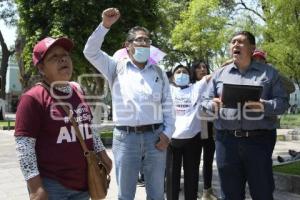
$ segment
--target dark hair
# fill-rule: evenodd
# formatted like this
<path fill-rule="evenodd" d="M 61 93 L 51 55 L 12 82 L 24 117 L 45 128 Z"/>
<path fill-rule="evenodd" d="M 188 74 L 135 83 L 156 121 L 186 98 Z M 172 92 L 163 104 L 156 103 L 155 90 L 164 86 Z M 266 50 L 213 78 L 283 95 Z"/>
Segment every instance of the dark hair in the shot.
<path fill-rule="evenodd" d="M 180 64 L 176 66 L 172 69 L 172 75 L 174 75 L 175 71 L 176 71 L 180 68 L 185 68 L 188 72 L 190 76 L 191 74 L 189 67 L 185 66 L 181 64 Z"/>
<path fill-rule="evenodd" d="M 126 40 L 127 41 L 129 42 L 135 39 L 136 35 L 136 32 L 141 31 L 145 32 L 149 37 L 150 35 L 150 33 L 148 29 L 144 27 L 138 26 L 134 26 L 136 27 L 131 28 L 128 32 Z"/>
<path fill-rule="evenodd" d="M 240 31 L 235 33 L 234 33 L 231 39 L 235 37 L 235 36 L 242 35 L 246 36 L 247 38 L 250 43 L 250 44 L 255 45 L 256 43 L 255 38 L 253 34 L 247 31 Z"/>
<path fill-rule="evenodd" d="M 198 81 L 196 75 L 196 69 L 200 67 L 198 66 L 205 66 L 207 70 L 207 74 L 210 74 L 210 70 L 209 65 L 202 61 L 197 61 L 193 63 L 191 69 L 191 83 L 196 83 L 194 82 Z"/>

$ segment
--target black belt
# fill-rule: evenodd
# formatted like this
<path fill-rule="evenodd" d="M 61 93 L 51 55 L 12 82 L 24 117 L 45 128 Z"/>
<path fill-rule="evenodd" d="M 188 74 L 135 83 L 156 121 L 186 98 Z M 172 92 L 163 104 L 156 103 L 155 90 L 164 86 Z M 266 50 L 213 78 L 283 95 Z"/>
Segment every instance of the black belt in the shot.
<path fill-rule="evenodd" d="M 262 129 L 259 129 L 255 130 L 225 130 L 223 131 L 227 134 L 231 134 L 235 136 L 236 137 L 247 137 L 258 136 L 262 136 L 266 134 L 270 134 L 275 130 Z"/>
<path fill-rule="evenodd" d="M 153 131 L 159 128 L 161 124 L 152 124 L 148 125 L 145 125 L 133 127 L 129 126 L 116 126 L 117 129 L 129 132 L 141 133 L 149 131 Z"/>

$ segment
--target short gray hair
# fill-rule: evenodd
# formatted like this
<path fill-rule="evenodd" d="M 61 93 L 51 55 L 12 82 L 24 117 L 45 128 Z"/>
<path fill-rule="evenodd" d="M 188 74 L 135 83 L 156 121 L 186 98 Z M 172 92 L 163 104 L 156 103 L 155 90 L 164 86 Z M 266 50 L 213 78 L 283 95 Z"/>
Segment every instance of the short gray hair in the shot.
<path fill-rule="evenodd" d="M 150 35 L 150 33 L 148 29 L 144 27 L 138 26 L 134 26 L 136 27 L 131 28 L 128 32 L 127 36 L 126 41 L 130 42 L 134 40 L 136 36 L 136 32 L 141 31 L 145 32 L 149 37 Z"/>

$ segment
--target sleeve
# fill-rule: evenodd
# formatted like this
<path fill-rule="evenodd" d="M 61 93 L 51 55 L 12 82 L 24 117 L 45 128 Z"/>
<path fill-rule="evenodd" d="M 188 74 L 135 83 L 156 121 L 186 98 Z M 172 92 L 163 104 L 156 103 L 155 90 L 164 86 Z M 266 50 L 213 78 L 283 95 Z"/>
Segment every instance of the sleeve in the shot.
<path fill-rule="evenodd" d="M 163 89 L 162 100 L 162 104 L 163 118 L 164 128 L 163 132 L 170 140 L 175 129 L 175 114 L 172 97 L 171 95 L 169 81 L 166 75 L 166 73 L 163 73 L 163 78 L 164 84 Z"/>
<path fill-rule="evenodd" d="M 207 125 L 208 121 L 212 121 L 212 117 L 202 110 L 199 111 L 199 112 L 201 128 L 201 139 L 207 139 L 208 137 L 208 127 Z M 203 95 L 207 88 L 210 81 L 208 83 L 207 80 L 205 77 L 199 81 L 195 83 L 196 85 L 196 89 L 199 95 L 200 96 L 198 102 L 199 100 L 200 106 L 203 99 Z"/>
<path fill-rule="evenodd" d="M 40 174 L 38 170 L 36 154 L 35 149 L 36 139 L 28 137 L 18 136 L 15 139 L 16 144 L 16 148 L 18 160 L 19 161 L 21 170 L 26 181 Z"/>
<path fill-rule="evenodd" d="M 195 84 L 195 88 L 200 97 L 202 97 L 204 92 L 206 89 L 208 85 L 208 83 L 205 77 L 203 78 L 199 81 L 198 80 Z"/>
<path fill-rule="evenodd" d="M 217 93 L 215 87 L 215 73 L 209 82 L 206 86 L 204 90 L 203 88 L 201 99 L 202 99 L 201 106 L 203 111 L 210 113 L 214 112 L 213 109 L 213 103 L 212 99 L 217 96 L 216 93 Z"/>
<path fill-rule="evenodd" d="M 105 146 L 103 144 L 99 133 L 98 133 L 96 128 L 92 128 L 93 136 L 94 151 L 97 153 L 102 151 L 105 150 Z"/>
<path fill-rule="evenodd" d="M 279 78 L 280 78 L 284 87 L 288 94 L 290 94 L 294 92 L 295 90 L 295 86 L 293 81 L 289 79 L 285 76 L 281 74 L 279 74 Z"/>
<path fill-rule="evenodd" d="M 262 100 L 262 101 L 264 105 L 264 114 L 267 116 L 271 116 L 283 114 L 288 108 L 289 106 L 288 99 L 288 95 L 283 85 L 279 75 L 277 72 L 278 71 L 274 71 L 272 82 L 272 87 L 269 88 L 271 88 L 270 95 L 271 99 L 269 100 Z"/>
<path fill-rule="evenodd" d="M 110 56 L 100 49 L 104 40 L 104 38 L 109 29 L 107 29 L 101 24 L 100 24 L 88 39 L 83 52 L 87 60 L 100 72 L 101 72 L 111 85 L 116 69 L 117 62 Z"/>
<path fill-rule="evenodd" d="M 27 95 L 23 95 L 20 100 L 17 108 L 16 117 L 15 132 L 14 136 L 24 136 L 36 138 L 40 131 L 41 127 L 42 118 L 43 114 L 43 110 L 41 105 L 36 99 L 31 96 Z"/>

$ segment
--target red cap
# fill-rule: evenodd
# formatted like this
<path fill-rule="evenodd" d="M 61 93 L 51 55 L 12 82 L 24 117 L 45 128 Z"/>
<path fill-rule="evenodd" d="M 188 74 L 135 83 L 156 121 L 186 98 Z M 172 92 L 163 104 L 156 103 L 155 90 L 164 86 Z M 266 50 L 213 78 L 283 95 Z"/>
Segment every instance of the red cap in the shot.
<path fill-rule="evenodd" d="M 256 49 L 253 54 L 252 57 L 259 57 L 265 60 L 266 60 L 266 53 L 263 51 Z"/>
<path fill-rule="evenodd" d="M 32 57 L 34 66 L 35 66 L 43 59 L 47 52 L 52 46 L 57 45 L 62 47 L 67 51 L 71 51 L 71 50 L 74 46 L 74 45 L 73 41 L 65 37 L 63 37 L 55 39 L 50 37 L 47 37 L 40 41 L 34 46 L 33 53 Z"/>

